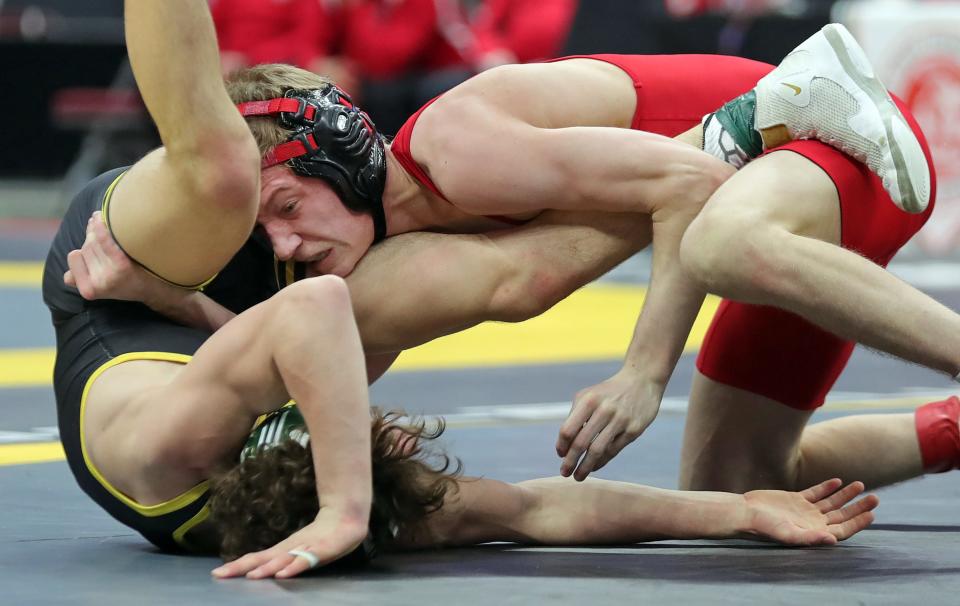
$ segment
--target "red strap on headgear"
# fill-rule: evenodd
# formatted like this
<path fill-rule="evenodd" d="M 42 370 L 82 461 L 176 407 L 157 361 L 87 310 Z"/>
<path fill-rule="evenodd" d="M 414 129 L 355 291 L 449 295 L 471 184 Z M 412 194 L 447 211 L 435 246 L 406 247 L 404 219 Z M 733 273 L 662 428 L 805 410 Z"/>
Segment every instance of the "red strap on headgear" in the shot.
<path fill-rule="evenodd" d="M 302 111 L 304 117 L 308 120 L 313 120 L 315 115 L 315 107 L 304 104 L 297 98 L 275 98 L 269 100 L 245 102 L 236 105 L 242 116 L 270 116 L 282 113 L 291 113 L 296 114 Z M 293 158 L 307 154 L 309 150 L 299 141 L 291 141 L 278 145 L 266 152 L 261 163 L 261 169 L 283 163 Z M 316 145 L 311 134 L 307 136 L 312 145 Z"/>
<path fill-rule="evenodd" d="M 268 100 L 245 102 L 236 105 L 242 116 L 256 116 L 275 115 L 283 112 L 296 113 L 300 111 L 301 107 L 301 101 L 295 98 L 276 98 Z M 314 116 L 314 108 L 306 104 L 304 111 L 304 116 L 308 119 L 312 120 Z"/>

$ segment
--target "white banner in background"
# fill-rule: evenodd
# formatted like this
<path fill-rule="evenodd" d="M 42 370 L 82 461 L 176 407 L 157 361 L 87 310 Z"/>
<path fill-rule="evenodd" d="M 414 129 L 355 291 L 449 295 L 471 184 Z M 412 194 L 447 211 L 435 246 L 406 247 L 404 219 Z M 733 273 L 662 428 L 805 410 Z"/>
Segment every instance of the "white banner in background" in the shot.
<path fill-rule="evenodd" d="M 861 44 L 886 85 L 908 104 L 923 129 L 931 148 L 938 177 L 937 204 L 931 219 L 914 240 L 923 252 L 931 256 L 955 256 L 960 254 L 960 2 L 914 2 L 899 0 L 862 0 L 836 3 L 832 19 L 846 25 Z"/>

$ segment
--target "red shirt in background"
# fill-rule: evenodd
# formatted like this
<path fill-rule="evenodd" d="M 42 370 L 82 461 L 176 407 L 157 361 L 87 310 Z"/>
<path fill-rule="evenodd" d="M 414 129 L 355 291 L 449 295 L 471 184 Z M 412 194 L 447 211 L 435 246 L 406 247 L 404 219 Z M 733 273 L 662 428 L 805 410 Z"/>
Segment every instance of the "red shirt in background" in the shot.
<path fill-rule="evenodd" d="M 474 45 L 474 37 L 457 0 L 344 0 L 344 24 L 341 51 L 363 76 L 374 79 L 389 79 L 413 71 L 449 68 L 467 68 L 471 64 Z"/>
<path fill-rule="evenodd" d="M 211 9 L 217 31 L 221 51 L 241 53 L 250 65 L 261 63 L 287 63 L 307 68 L 316 58 L 331 54 L 339 31 L 338 12 L 326 9 L 323 0 L 211 0 Z"/>
<path fill-rule="evenodd" d="M 571 28 L 578 4 L 578 0 L 486 0 L 476 15 L 474 26 L 481 54 L 504 49 L 510 51 L 518 62 L 524 63 L 555 57 L 561 53 Z"/>

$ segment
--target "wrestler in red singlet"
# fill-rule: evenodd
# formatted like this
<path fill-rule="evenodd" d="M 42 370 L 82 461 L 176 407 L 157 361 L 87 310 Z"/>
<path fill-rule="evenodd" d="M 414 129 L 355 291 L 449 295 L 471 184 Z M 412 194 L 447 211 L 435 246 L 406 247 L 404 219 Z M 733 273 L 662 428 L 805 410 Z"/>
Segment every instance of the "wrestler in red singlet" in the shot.
<path fill-rule="evenodd" d="M 796 409 L 807 410 L 819 407 L 852 353 L 854 345 L 820 329 L 796 315 L 774 308 L 724 300 L 713 320 L 697 361 L 698 369 L 709 379 L 770 398 Z M 607 62 L 620 68 L 633 79 L 638 100 L 631 128 L 673 137 L 699 124 L 703 116 L 750 89 L 774 66 L 742 58 L 712 55 L 605 55 L 563 57 L 552 61 L 586 58 Z M 838 190 L 841 209 L 841 245 L 885 266 L 899 249 L 923 226 L 934 208 L 935 188 L 931 193 L 931 203 L 923 214 L 909 214 L 899 210 L 882 188 L 880 180 L 861 163 L 818 141 L 795 141 L 776 149 L 796 152 L 816 164 L 830 176 Z M 410 142 L 418 117 L 432 101 L 416 112 L 400 129 L 390 147 L 400 164 L 429 190 L 443 198 L 443 194 L 410 155 Z M 933 166 L 926 140 L 908 109 L 899 99 L 895 100 L 923 146 L 931 171 Z"/>

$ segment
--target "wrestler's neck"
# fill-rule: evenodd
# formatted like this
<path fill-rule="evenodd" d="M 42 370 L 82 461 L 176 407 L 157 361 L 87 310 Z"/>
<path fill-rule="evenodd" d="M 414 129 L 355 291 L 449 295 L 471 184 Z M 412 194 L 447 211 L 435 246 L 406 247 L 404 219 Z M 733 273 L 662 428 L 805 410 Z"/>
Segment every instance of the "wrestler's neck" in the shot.
<path fill-rule="evenodd" d="M 415 231 L 473 232 L 486 230 L 486 219 L 465 213 L 449 202 L 433 193 L 403 168 L 388 146 L 386 150 L 387 171 L 383 202 L 389 236 Z"/>

